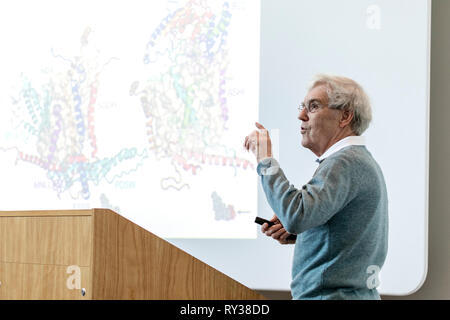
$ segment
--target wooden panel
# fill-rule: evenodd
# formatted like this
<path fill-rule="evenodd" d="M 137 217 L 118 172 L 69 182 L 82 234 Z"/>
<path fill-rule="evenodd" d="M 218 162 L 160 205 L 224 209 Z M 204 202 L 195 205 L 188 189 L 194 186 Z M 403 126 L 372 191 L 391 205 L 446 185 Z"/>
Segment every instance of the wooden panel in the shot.
<path fill-rule="evenodd" d="M 0 299 L 188 299 L 264 299 L 264 297 L 223 274 L 115 213 L 105 209 L 96 209 L 92 211 L 81 210 L 82 214 L 62 214 L 56 217 L 54 212 L 39 211 L 0 215 Z M 67 267 L 73 265 L 81 268 L 81 287 L 86 288 L 87 294 L 83 297 L 78 289 L 71 290 L 67 287 L 68 279 L 74 275 L 67 273 Z"/>
<path fill-rule="evenodd" d="M 15 217 L 9 216 L 0 217 L 0 262 L 30 263 L 43 264 L 90 266 L 92 240 L 92 216 L 19 216 Z"/>
<path fill-rule="evenodd" d="M 94 255 L 92 275 L 93 283 L 93 299 L 265 299 L 265 297 L 246 287 L 165 241 L 109 210 L 96 209 L 94 215 L 94 226 L 95 230 L 93 251 Z"/>
<path fill-rule="evenodd" d="M 24 300 L 33 299 L 45 300 L 46 299 L 58 299 L 87 300 L 92 297 L 91 287 L 89 281 L 90 270 L 86 267 L 82 267 L 78 270 L 81 272 L 76 274 L 65 266 L 46 265 L 34 264 L 0 263 L 0 299 Z M 80 290 L 73 286 L 77 284 L 71 277 L 80 275 Z M 84 297 L 81 293 L 81 288 L 86 288 L 86 293 Z"/>

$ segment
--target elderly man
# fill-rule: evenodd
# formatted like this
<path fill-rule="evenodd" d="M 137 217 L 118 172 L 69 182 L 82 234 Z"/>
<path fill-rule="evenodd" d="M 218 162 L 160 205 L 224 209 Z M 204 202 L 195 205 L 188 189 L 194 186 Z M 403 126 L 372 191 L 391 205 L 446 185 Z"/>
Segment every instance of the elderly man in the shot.
<path fill-rule="evenodd" d="M 371 120 L 371 109 L 369 100 L 360 85 L 348 78 L 324 75 L 318 75 L 313 81 L 299 110 L 298 118 L 301 122 L 302 146 L 311 150 L 317 157 L 318 167 L 311 180 L 298 189 L 291 185 L 277 162 L 272 156 L 270 138 L 265 128 L 256 122 L 257 129 L 245 138 L 244 147 L 254 153 L 258 162 L 257 170 L 268 202 L 275 213 L 272 220 L 276 224 L 269 228 L 266 222 L 262 227 L 262 232 L 284 244 L 295 243 L 291 289 L 293 299 L 381 299 L 376 287 L 379 283 L 377 276 L 386 259 L 388 238 L 388 202 L 385 182 L 381 169 L 365 146 L 362 134 L 368 127 Z M 296 240 L 286 239 L 291 234 L 297 234 Z"/>

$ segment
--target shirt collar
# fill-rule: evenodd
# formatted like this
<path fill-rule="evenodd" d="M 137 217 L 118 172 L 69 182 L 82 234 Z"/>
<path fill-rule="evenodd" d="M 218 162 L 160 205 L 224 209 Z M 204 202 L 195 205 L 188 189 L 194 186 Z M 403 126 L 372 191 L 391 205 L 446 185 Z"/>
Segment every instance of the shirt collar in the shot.
<path fill-rule="evenodd" d="M 320 163 L 321 162 L 326 158 L 330 156 L 340 150 L 346 147 L 354 145 L 360 145 L 364 146 L 365 144 L 365 138 L 361 136 L 349 136 L 340 140 L 334 144 L 328 149 L 326 151 L 323 155 L 319 157 L 316 161 Z"/>

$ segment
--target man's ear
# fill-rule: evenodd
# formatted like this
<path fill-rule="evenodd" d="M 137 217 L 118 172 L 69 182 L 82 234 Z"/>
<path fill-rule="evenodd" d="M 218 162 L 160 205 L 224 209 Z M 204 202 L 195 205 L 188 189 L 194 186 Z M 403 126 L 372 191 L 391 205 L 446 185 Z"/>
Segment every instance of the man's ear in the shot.
<path fill-rule="evenodd" d="M 354 116 L 354 112 L 349 110 L 345 110 L 341 113 L 340 126 L 342 128 L 343 128 L 348 125 L 352 122 Z"/>

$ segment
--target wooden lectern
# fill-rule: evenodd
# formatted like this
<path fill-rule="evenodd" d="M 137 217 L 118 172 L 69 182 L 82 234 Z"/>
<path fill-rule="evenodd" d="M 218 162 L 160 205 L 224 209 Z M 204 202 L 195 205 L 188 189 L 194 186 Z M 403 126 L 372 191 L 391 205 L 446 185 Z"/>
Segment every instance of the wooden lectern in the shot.
<path fill-rule="evenodd" d="M 90 210 L 30 211 L 0 212 L 0 299 L 184 299 L 266 299 L 262 295 L 250 289 L 112 211 L 105 209 L 94 209 Z"/>

